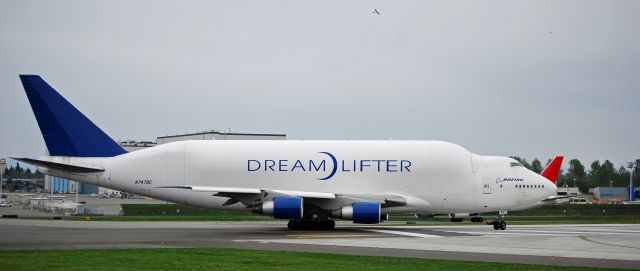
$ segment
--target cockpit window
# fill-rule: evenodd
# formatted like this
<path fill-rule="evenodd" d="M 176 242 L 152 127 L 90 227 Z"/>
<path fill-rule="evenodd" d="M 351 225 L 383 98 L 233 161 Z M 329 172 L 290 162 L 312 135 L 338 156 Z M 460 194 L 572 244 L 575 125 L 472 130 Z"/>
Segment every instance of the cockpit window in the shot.
<path fill-rule="evenodd" d="M 518 162 L 511 162 L 510 165 L 512 167 L 522 167 L 524 166 L 520 163 Z"/>

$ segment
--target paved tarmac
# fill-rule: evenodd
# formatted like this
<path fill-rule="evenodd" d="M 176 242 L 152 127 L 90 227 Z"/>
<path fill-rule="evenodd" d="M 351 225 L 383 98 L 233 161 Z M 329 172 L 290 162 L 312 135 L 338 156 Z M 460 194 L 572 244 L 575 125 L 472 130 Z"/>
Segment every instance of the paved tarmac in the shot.
<path fill-rule="evenodd" d="M 495 231 L 491 226 L 384 226 L 356 226 L 347 222 L 341 222 L 335 231 L 289 231 L 282 221 L 256 222 L 128 222 L 64 221 L 10 219 L 0 219 L 0 249 L 76 249 L 99 248 L 170 248 L 193 247 L 221 247 L 351 254 L 356 255 L 390 256 L 519 263 L 640 269 L 640 225 L 635 224 L 595 225 L 540 225 L 522 226 L 510 225 L 506 231 Z"/>

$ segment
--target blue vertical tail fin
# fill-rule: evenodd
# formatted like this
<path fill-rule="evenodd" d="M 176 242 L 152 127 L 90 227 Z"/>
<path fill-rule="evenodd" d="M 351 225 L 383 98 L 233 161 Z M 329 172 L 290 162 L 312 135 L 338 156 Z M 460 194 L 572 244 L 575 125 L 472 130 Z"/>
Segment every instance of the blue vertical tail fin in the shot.
<path fill-rule="evenodd" d="M 98 157 L 111 157 L 126 153 L 126 151 L 49 85 L 39 75 L 19 75 L 50 155 L 55 156 Z"/>

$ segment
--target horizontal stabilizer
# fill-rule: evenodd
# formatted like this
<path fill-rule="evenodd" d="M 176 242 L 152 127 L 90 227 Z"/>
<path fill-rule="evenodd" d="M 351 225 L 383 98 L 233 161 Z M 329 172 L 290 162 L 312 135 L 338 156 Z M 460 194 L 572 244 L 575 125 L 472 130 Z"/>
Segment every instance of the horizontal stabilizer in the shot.
<path fill-rule="evenodd" d="M 12 159 L 34 165 L 40 167 L 68 172 L 77 173 L 93 173 L 106 171 L 104 169 L 100 168 L 83 166 L 67 164 L 47 161 L 35 159 L 25 158 L 10 158 Z"/>

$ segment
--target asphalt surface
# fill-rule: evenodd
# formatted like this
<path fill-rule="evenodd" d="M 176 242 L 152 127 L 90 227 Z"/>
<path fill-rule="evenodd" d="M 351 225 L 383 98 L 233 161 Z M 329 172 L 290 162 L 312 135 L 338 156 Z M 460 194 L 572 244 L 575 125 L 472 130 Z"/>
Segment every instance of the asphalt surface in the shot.
<path fill-rule="evenodd" d="M 128 222 L 66 221 L 0 219 L 0 250 L 115 248 L 157 248 L 216 247 L 354 254 L 359 255 L 388 256 L 481 261 L 636 269 L 640 269 L 640 225 L 555 225 L 511 226 L 505 231 L 495 231 L 491 226 L 391 226 L 361 227 L 348 223 L 340 223 L 335 231 L 288 231 L 284 222 Z"/>

